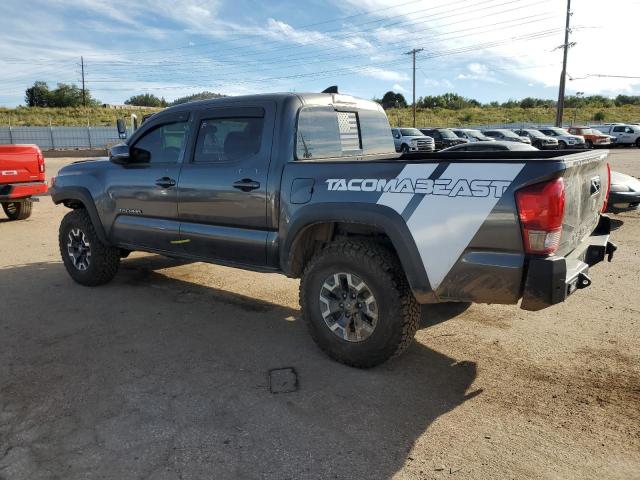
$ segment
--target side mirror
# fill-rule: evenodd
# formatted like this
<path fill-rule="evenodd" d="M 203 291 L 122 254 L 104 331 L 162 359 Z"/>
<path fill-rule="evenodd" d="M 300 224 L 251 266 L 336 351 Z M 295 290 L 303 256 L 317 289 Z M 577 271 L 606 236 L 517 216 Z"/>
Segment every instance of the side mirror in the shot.
<path fill-rule="evenodd" d="M 120 118 L 116 120 L 116 124 L 119 138 L 122 139 L 126 139 L 127 137 L 127 133 L 125 123 L 123 119 Z"/>
<path fill-rule="evenodd" d="M 121 143 L 110 148 L 109 153 L 109 160 L 114 163 L 123 165 L 129 163 L 130 160 L 129 147 L 126 143 Z"/>

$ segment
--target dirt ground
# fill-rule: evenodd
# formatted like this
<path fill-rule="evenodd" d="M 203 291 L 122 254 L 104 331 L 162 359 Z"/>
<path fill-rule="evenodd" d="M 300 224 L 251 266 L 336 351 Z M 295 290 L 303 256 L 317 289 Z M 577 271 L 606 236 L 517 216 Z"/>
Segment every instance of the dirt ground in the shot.
<path fill-rule="evenodd" d="M 615 214 L 613 240 L 620 246 L 613 263 L 603 263 L 592 269 L 593 285 L 571 296 L 566 303 L 535 313 L 501 305 L 441 306 L 426 308 L 415 343 L 403 357 L 371 370 L 356 370 L 331 361 L 316 348 L 299 319 L 296 281 L 273 274 L 260 274 L 136 253 L 124 261 L 114 282 L 96 289 L 75 285 L 62 267 L 57 245 L 57 228 L 66 209 L 43 198 L 28 221 L 0 223 L 0 479 L 262 479 L 478 479 L 482 478 L 605 479 L 640 479 L 640 211 Z M 296 393 L 271 394 L 268 387 L 269 369 L 294 366 L 299 382 Z M 640 177 L 640 153 L 636 148 L 611 152 L 612 168 Z M 49 175 L 71 160 L 49 159 Z"/>

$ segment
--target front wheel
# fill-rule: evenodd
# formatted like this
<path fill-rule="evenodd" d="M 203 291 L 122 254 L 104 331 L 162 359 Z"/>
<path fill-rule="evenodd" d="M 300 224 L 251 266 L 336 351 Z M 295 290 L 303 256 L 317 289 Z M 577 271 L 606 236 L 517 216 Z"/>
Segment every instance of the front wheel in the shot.
<path fill-rule="evenodd" d="M 70 212 L 63 218 L 59 230 L 59 246 L 63 262 L 68 273 L 77 283 L 87 286 L 96 286 L 104 284 L 113 279 L 117 272 L 120 260 L 120 250 L 106 245 L 100 240 L 86 210 L 78 209 Z"/>
<path fill-rule="evenodd" d="M 593 149 L 594 147 L 594 145 L 592 141 L 590 140 L 586 140 L 586 147 L 589 149 Z"/>
<path fill-rule="evenodd" d="M 638 138 L 635 143 L 636 147 L 640 148 L 640 138 Z"/>
<path fill-rule="evenodd" d="M 401 152 L 404 154 L 406 154 L 410 153 L 410 149 L 408 145 L 407 144 L 403 144 L 401 148 Z"/>
<path fill-rule="evenodd" d="M 19 202 L 3 202 L 2 206 L 5 213 L 10 220 L 23 220 L 29 218 L 31 215 L 33 202 L 30 200 L 26 200 Z"/>
<path fill-rule="evenodd" d="M 303 316 L 312 337 L 322 350 L 335 360 L 358 368 L 370 368 L 400 354 L 410 345 L 420 322 L 420 307 L 412 293 L 398 260 L 389 250 L 373 242 L 346 241 L 331 244 L 314 256 L 305 269 L 300 286 L 300 301 Z"/>
<path fill-rule="evenodd" d="M 567 147 L 567 143 L 561 140 L 558 142 L 559 148 L 560 149 L 566 149 Z"/>

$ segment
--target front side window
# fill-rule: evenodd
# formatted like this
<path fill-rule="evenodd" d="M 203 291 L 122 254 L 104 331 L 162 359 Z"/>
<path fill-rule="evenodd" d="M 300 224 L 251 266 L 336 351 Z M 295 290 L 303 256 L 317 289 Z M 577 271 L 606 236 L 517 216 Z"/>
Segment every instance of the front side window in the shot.
<path fill-rule="evenodd" d="M 185 142 L 189 126 L 188 122 L 176 122 L 158 126 L 145 133 L 131 148 L 130 155 L 133 163 L 177 163 L 179 160 L 185 148 Z"/>
<path fill-rule="evenodd" d="M 259 153 L 262 142 L 264 119 L 260 117 L 250 118 L 219 118 L 202 120 L 199 127 L 194 156 L 194 163 L 229 162 L 243 159 Z"/>

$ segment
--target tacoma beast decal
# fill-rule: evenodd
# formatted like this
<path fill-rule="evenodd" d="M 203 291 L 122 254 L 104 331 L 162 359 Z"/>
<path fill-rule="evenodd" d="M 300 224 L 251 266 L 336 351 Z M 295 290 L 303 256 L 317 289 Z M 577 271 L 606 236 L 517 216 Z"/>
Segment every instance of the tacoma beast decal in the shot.
<path fill-rule="evenodd" d="M 521 163 L 499 163 L 495 164 L 477 163 L 442 163 L 425 165 L 411 164 L 404 167 L 395 179 L 410 179 L 413 191 L 394 193 L 391 189 L 382 193 L 375 203 L 390 207 L 403 216 L 412 235 L 429 277 L 432 289 L 436 290 L 478 231 L 506 190 L 525 165 Z M 415 186 L 418 179 L 427 179 L 433 182 L 431 192 L 417 190 Z M 493 180 L 475 180 L 488 178 Z"/>
<path fill-rule="evenodd" d="M 493 196 L 499 199 L 509 185 L 511 181 L 477 179 L 471 180 L 462 178 L 455 180 L 448 178 L 441 178 L 434 180 L 426 178 L 378 179 L 359 179 L 326 179 L 329 191 L 356 191 L 371 192 L 412 193 L 430 195 L 445 195 L 451 197 L 461 196 L 476 197 L 482 197 Z"/>

